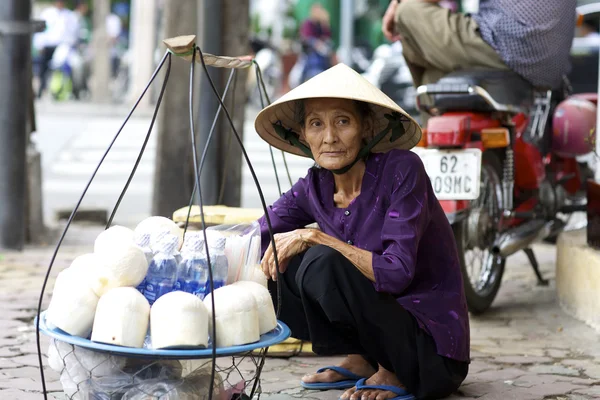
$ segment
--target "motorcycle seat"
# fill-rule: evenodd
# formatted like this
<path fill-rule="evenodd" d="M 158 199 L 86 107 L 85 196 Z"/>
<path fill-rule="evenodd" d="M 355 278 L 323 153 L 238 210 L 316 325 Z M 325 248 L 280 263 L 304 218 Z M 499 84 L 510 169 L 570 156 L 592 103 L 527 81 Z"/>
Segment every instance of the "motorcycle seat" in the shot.
<path fill-rule="evenodd" d="M 508 70 L 480 69 L 472 69 L 453 72 L 441 78 L 438 82 L 421 86 L 416 90 L 420 109 L 433 114 L 439 114 L 450 111 L 492 112 L 497 111 L 512 113 L 524 112 L 533 104 L 534 96 L 534 89 L 532 85 L 516 73 Z"/>

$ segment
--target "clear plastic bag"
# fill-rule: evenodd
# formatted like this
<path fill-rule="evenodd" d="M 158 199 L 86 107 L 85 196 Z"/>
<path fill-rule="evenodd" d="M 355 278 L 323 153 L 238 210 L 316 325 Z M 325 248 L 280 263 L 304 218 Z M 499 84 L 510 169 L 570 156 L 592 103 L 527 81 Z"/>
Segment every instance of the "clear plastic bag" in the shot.
<path fill-rule="evenodd" d="M 199 400 L 208 399 L 211 383 L 211 369 L 207 367 L 196 370 L 182 379 L 159 379 L 146 381 L 128 390 L 120 400 Z M 224 388 L 223 382 L 219 374 L 216 372 L 214 381 L 213 394 L 212 398 L 216 400 L 228 400 L 228 395 Z"/>
<path fill-rule="evenodd" d="M 250 280 L 257 281 L 262 284 L 264 275 L 260 270 L 261 242 L 260 227 L 257 221 L 248 224 L 228 225 L 219 225 L 206 228 L 210 230 L 218 231 L 226 237 L 225 254 L 229 264 L 227 284 L 234 283 L 241 280 Z M 263 282 L 266 284 L 266 277 Z"/>

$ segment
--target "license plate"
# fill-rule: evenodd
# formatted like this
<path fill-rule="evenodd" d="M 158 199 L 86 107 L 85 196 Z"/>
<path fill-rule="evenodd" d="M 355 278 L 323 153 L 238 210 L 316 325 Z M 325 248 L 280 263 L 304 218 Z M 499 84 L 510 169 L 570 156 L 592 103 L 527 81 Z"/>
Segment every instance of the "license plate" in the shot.
<path fill-rule="evenodd" d="M 423 162 L 438 200 L 473 200 L 479 198 L 480 186 L 481 160 L 482 154 L 481 150 L 477 149 L 451 150 L 442 150 L 415 148 L 414 150 L 420 157 Z"/>

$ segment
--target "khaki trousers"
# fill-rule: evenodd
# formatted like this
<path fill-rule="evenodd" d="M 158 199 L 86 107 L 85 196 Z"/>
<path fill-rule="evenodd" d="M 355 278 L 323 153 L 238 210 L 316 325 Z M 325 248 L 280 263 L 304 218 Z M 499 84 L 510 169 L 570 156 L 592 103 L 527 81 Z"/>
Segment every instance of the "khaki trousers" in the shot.
<path fill-rule="evenodd" d="M 395 19 L 396 29 L 402 37 L 403 53 L 411 72 L 415 86 L 435 82 L 448 73 L 461 69 L 474 68 L 508 69 L 494 49 L 482 39 L 476 22 L 468 15 L 452 13 L 436 4 L 420 0 L 403 0 L 397 8 Z"/>

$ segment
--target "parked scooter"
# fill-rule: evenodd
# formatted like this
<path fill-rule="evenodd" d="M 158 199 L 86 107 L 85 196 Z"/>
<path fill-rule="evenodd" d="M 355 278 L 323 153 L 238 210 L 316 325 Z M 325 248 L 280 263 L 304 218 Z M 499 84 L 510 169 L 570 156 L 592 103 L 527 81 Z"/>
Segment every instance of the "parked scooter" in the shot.
<path fill-rule="evenodd" d="M 260 68 L 266 92 L 271 102 L 275 100 L 282 90 L 283 74 L 283 64 L 279 53 L 274 47 L 265 41 L 252 40 L 252 47 L 256 51 L 254 59 Z M 247 83 L 248 97 L 250 104 L 259 109 L 263 107 L 260 95 L 262 89 L 257 81 L 255 73 L 249 74 Z M 263 97 L 263 104 L 267 105 L 267 99 Z"/>
<path fill-rule="evenodd" d="M 362 74 L 367 80 L 380 89 L 412 116 L 418 120 L 419 118 L 416 106 L 416 93 L 410 72 L 402 53 L 402 45 L 400 41 L 390 44 L 383 44 L 377 47 L 373 53 L 373 58 L 368 67 Z"/>
<path fill-rule="evenodd" d="M 593 176 L 588 166 L 577 162 L 577 157 L 595 151 L 595 138 L 597 94 L 569 96 L 568 91 L 538 91 L 514 72 L 491 70 L 471 70 L 451 73 L 436 83 L 422 86 L 417 89 L 418 108 L 430 115 L 422 141 L 414 151 L 421 156 L 435 192 L 453 228 L 459 254 L 468 306 L 472 313 L 482 313 L 490 307 L 499 289 L 507 258 L 520 251 L 525 251 L 541 286 L 548 284 L 541 274 L 531 245 L 537 241 L 554 236 L 565 228 L 567 215 L 585 210 L 586 197 L 585 190 L 586 178 Z"/>

